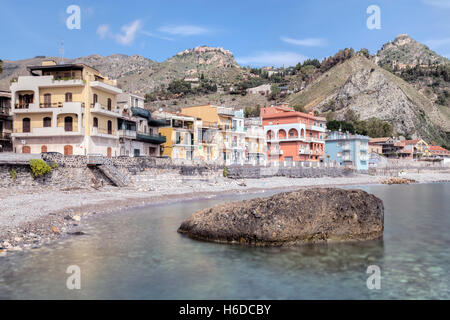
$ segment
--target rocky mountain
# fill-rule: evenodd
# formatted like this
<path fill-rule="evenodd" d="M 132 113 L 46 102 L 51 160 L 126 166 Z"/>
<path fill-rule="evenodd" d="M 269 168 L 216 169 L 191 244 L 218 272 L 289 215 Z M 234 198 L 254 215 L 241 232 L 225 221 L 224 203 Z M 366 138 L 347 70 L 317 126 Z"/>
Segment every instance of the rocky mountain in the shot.
<path fill-rule="evenodd" d="M 152 91 L 161 86 L 166 86 L 173 80 L 205 77 L 220 85 L 230 84 L 244 77 L 248 76 L 248 72 L 237 64 L 231 52 L 222 48 L 215 48 L 204 46 L 186 50 L 177 54 L 169 59 L 160 63 L 138 55 L 129 56 L 120 54 L 116 54 L 108 56 L 94 55 L 72 59 L 63 59 L 52 57 L 37 57 L 30 59 L 11 61 L 5 60 L 3 64 L 4 71 L 0 76 L 0 88 L 8 89 L 11 78 L 28 74 L 26 68 L 30 65 L 39 65 L 43 60 L 51 58 L 66 63 L 84 63 L 97 69 L 102 73 L 113 79 L 118 79 L 118 83 L 124 90 L 144 94 Z"/>
<path fill-rule="evenodd" d="M 412 39 L 406 35 L 399 35 L 395 40 L 384 45 L 380 51 L 374 57 L 374 61 L 379 65 L 403 79 L 412 85 L 420 92 L 440 107 L 445 113 L 450 107 L 450 60 L 437 54 L 424 45 Z"/>
<path fill-rule="evenodd" d="M 446 112 L 437 106 L 405 81 L 361 55 L 357 55 L 343 63 L 336 65 L 313 82 L 302 92 L 292 95 L 287 99 L 290 104 L 302 106 L 309 110 L 313 109 L 323 113 L 334 112 L 336 118 L 342 120 L 346 111 L 350 109 L 359 116 L 362 121 L 374 117 L 391 123 L 398 134 L 413 138 L 424 138 L 429 141 L 438 144 L 446 144 L 450 142 L 445 132 L 450 132 L 450 113 Z"/>
<path fill-rule="evenodd" d="M 396 66 L 403 68 L 408 66 L 413 67 L 417 65 L 428 65 L 435 64 L 450 63 L 450 60 L 437 54 L 425 45 L 413 39 L 406 34 L 399 34 L 394 40 L 383 45 L 381 49 L 374 56 L 373 61 L 381 66 L 387 65 L 393 68 Z"/>

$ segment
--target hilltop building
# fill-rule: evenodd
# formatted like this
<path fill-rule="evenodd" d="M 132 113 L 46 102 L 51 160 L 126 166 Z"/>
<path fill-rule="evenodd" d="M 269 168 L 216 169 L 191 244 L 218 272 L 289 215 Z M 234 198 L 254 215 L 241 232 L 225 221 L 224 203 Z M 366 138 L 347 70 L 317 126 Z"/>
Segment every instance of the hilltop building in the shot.
<path fill-rule="evenodd" d="M 12 127 L 12 118 L 10 114 L 11 108 L 11 93 L 8 91 L 4 91 L 0 90 L 0 152 L 12 151 L 12 143 L 11 139 Z"/>
<path fill-rule="evenodd" d="M 322 117 L 316 117 L 313 112 L 308 113 L 296 112 L 286 104 L 276 106 L 261 109 L 261 116 L 267 143 L 269 161 L 276 163 L 283 161 L 289 164 L 300 161 L 317 162 L 323 160 L 325 145 L 326 119 Z"/>
<path fill-rule="evenodd" d="M 356 135 L 334 131 L 329 134 L 326 140 L 326 145 L 325 150 L 327 162 L 350 167 L 356 170 L 368 170 L 369 166 L 369 159 L 368 154 L 369 148 L 368 146 L 370 138 L 368 136 Z"/>

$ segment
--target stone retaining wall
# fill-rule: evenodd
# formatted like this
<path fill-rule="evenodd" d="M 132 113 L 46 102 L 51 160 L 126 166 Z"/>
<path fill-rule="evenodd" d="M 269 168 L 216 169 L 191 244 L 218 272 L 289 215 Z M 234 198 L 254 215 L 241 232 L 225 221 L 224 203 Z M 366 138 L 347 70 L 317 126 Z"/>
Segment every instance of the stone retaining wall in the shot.
<path fill-rule="evenodd" d="M 0 188 L 24 186 L 31 187 L 38 187 L 43 186 L 50 187 L 54 186 L 60 189 L 71 188 L 85 188 L 94 185 L 102 186 L 103 185 L 111 185 L 111 182 L 95 167 L 88 168 L 87 166 L 83 167 L 63 167 L 53 168 L 50 173 L 38 178 L 34 178 L 29 165 L 4 165 L 0 165 Z M 11 170 L 14 170 L 17 174 L 16 179 L 12 179 Z"/>
<path fill-rule="evenodd" d="M 233 179 L 248 178 L 254 178 L 256 179 L 261 178 L 278 176 L 296 178 L 312 178 L 328 176 L 329 177 L 334 177 L 347 176 L 353 174 L 353 170 L 341 167 L 270 167 L 244 166 L 233 166 L 228 168 L 228 177 Z"/>

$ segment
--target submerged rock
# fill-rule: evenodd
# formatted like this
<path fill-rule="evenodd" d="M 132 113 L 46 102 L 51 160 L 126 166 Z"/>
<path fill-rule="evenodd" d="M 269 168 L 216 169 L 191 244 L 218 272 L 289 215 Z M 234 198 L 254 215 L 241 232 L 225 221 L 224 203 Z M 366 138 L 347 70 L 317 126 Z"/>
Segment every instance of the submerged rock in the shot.
<path fill-rule="evenodd" d="M 269 197 L 222 204 L 213 208 L 206 209 L 196 212 L 179 227 L 178 232 L 185 234 L 194 239 L 225 243 L 236 243 L 265 246 L 272 245 L 276 246 L 288 244 L 313 243 L 340 241 L 354 241 L 375 239 L 382 236 L 384 227 L 384 211 L 383 202 L 378 198 L 361 190 L 347 190 L 335 188 L 315 188 L 277 194 Z"/>

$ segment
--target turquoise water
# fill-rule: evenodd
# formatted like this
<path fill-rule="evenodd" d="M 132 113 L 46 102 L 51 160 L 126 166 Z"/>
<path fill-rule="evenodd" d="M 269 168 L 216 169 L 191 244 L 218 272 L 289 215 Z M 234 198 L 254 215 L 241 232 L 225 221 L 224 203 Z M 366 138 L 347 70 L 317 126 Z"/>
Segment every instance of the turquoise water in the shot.
<path fill-rule="evenodd" d="M 206 200 L 148 207 L 107 215 L 101 215 L 83 224 L 86 236 L 73 237 L 46 247 L 0 259 L 0 298 L 7 299 L 25 298 L 30 299 L 426 299 L 450 299 L 450 184 L 376 186 L 366 186 L 361 188 L 381 198 L 385 206 L 385 231 L 383 239 L 362 243 L 304 246 L 288 248 L 256 248 L 224 245 L 194 241 L 175 232 L 181 222 L 198 209 L 215 205 L 219 201 L 229 201 L 270 194 L 238 195 Z M 81 290 L 66 289 L 66 270 L 69 265 L 78 265 L 81 271 Z M 368 265 L 378 265 L 381 269 L 381 290 L 369 290 L 366 285 Z"/>

